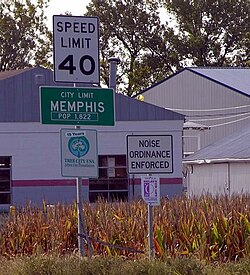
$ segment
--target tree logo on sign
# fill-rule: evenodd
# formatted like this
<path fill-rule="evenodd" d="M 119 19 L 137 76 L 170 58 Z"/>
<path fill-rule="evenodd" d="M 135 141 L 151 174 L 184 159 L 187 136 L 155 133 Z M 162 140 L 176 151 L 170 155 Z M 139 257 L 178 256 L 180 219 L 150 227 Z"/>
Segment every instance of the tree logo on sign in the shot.
<path fill-rule="evenodd" d="M 88 152 L 90 148 L 89 142 L 88 142 L 87 138 L 83 136 L 84 137 L 76 137 L 70 138 L 69 143 L 68 141 L 68 146 L 70 153 L 79 158 L 85 156 Z"/>

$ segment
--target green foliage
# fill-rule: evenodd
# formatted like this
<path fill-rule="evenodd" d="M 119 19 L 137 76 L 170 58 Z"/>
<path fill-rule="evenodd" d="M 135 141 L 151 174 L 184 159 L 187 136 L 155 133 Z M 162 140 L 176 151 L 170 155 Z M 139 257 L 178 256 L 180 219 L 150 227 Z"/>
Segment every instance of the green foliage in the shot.
<path fill-rule="evenodd" d="M 41 65 L 49 67 L 51 66 L 48 60 L 51 55 L 52 45 L 51 43 L 52 35 L 49 31 L 45 23 L 46 17 L 43 10 L 47 7 L 50 0 L 39 0 L 35 1 L 25 0 L 24 1 L 18 0 L 13 1 L 11 0 L 4 0 L 0 2 L 0 71 L 15 69 L 21 69 L 33 65 Z"/>
<path fill-rule="evenodd" d="M 112 0 L 93 0 L 87 8 L 87 15 L 98 16 L 100 20 L 100 34 L 102 79 L 105 84 L 108 84 L 108 58 L 115 56 L 120 58 L 122 62 L 119 66 L 119 76 L 117 82 L 120 83 L 120 91 L 126 92 L 129 96 L 134 95 L 142 89 L 147 87 L 151 84 L 163 78 L 168 72 L 173 72 L 173 68 L 178 67 L 178 53 L 172 49 L 169 40 L 176 40 L 178 39 L 172 31 L 161 23 L 158 10 L 159 6 L 157 1 L 125 0 L 126 1 Z"/>
<path fill-rule="evenodd" d="M 249 28 L 250 24 L 250 4 L 249 0 L 167 0 L 163 0 L 164 6 L 173 16 L 177 22 L 179 36 L 181 37 L 185 48 L 182 55 L 193 65 L 200 66 L 247 66 L 250 55 L 249 47 L 250 39 L 250 32 Z"/>

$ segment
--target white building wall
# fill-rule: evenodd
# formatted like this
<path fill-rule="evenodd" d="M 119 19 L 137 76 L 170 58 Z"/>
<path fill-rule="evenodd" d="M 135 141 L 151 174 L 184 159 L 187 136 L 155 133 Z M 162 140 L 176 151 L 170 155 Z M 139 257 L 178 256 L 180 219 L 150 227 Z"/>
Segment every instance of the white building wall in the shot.
<path fill-rule="evenodd" d="M 60 164 L 60 128 L 74 128 L 74 126 L 70 127 L 50 125 L 43 125 L 39 123 L 0 123 L 0 155 L 5 156 L 12 156 L 13 203 L 20 204 L 29 200 L 29 198 L 35 198 L 35 201 L 40 202 L 45 199 L 51 203 L 55 203 L 57 200 L 70 202 L 76 195 L 75 184 L 75 178 L 66 178 L 61 176 Z M 126 136 L 134 134 L 141 135 L 173 135 L 174 165 L 174 174 L 162 174 L 161 177 L 182 179 L 182 133 L 183 121 L 147 121 L 117 122 L 114 127 L 105 126 L 99 127 L 94 126 L 80 127 L 83 129 L 96 129 L 98 133 L 98 155 L 126 154 L 127 150 L 126 145 Z M 169 189 L 173 194 L 182 189 L 182 184 L 174 184 L 172 188 L 169 183 Z M 84 199 L 88 199 L 88 186 L 85 180 L 83 191 L 83 195 Z M 161 189 L 166 192 L 166 185 Z M 66 184 L 59 184 L 60 181 Z"/>
<path fill-rule="evenodd" d="M 239 193 L 246 193 L 244 192 L 250 193 L 250 162 L 242 162 L 238 163 L 230 163 L 230 194 Z"/>
<path fill-rule="evenodd" d="M 204 195 L 208 193 L 213 195 L 222 194 L 229 194 L 228 183 L 228 163 L 221 163 L 219 164 L 194 164 L 189 166 L 189 172 L 187 175 L 188 179 L 187 180 L 187 189 L 188 195 L 193 196 L 197 196 Z"/>
<path fill-rule="evenodd" d="M 203 194 L 209 193 L 213 195 L 221 194 L 224 195 L 230 195 L 244 193 L 250 193 L 250 178 L 249 174 L 250 168 L 250 162 L 233 162 L 229 163 L 220 163 L 202 164 L 198 164 L 188 165 L 188 169 L 189 171 L 187 181 L 187 187 L 189 196 L 195 195 L 199 196 Z"/>
<path fill-rule="evenodd" d="M 45 126 L 38 123 L 0 123 L 0 145 L 1 155 L 12 156 L 12 164 L 13 168 L 12 175 L 13 180 L 32 179 L 55 179 L 62 178 L 60 172 L 60 129 L 65 127 L 51 126 Z M 182 121 L 154 121 L 152 122 L 117 122 L 116 127 L 102 127 L 97 128 L 91 127 L 86 127 L 86 129 L 96 129 L 98 132 L 98 155 L 113 154 L 126 154 L 126 136 L 134 134 L 141 135 L 173 135 L 174 161 L 174 173 L 169 177 L 180 177 L 182 173 L 182 166 L 181 162 L 182 152 L 182 142 L 181 138 L 182 132 Z M 73 127 L 66 127 L 68 128 L 75 128 Z"/>

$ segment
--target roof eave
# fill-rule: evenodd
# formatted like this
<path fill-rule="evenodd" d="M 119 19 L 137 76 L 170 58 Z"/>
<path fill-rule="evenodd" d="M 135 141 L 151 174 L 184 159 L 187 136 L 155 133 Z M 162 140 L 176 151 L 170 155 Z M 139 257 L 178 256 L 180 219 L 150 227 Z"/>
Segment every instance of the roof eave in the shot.
<path fill-rule="evenodd" d="M 186 164 L 205 164 L 220 163 L 237 162 L 250 162 L 250 158 L 223 158 L 219 159 L 203 159 L 189 160 L 185 160 L 184 158 L 183 163 Z"/>

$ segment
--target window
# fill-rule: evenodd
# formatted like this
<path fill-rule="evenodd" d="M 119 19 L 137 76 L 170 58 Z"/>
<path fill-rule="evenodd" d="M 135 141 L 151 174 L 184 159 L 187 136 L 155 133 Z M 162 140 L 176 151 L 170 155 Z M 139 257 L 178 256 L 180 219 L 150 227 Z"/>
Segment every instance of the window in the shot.
<path fill-rule="evenodd" d="M 10 204 L 11 202 L 11 157 L 4 156 L 0 156 L 0 204 Z"/>
<path fill-rule="evenodd" d="M 98 198 L 102 198 L 108 201 L 121 200 L 127 200 L 128 196 L 128 175 L 126 171 L 126 155 L 109 155 L 111 156 L 103 155 L 98 156 L 99 166 L 99 179 L 89 179 L 89 198 L 90 202 L 95 202 Z"/>

